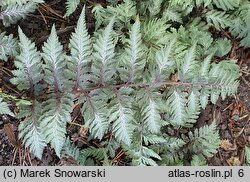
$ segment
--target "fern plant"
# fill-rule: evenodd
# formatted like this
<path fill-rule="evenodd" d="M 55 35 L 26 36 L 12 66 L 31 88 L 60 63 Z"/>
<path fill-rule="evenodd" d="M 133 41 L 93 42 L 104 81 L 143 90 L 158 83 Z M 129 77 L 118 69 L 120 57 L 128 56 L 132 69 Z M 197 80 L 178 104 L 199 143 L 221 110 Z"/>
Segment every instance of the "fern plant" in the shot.
<path fill-rule="evenodd" d="M 229 42 L 225 37 L 215 41 L 208 31 L 209 25 L 219 29 L 231 26 L 225 20 L 229 18 L 227 12 L 238 8 L 239 4 L 232 2 L 228 5 L 220 1 L 211 0 L 183 1 L 172 0 L 166 1 L 142 1 L 138 2 L 127 0 L 120 4 L 116 1 L 111 2 L 112 6 L 103 7 L 97 4 L 92 10 L 96 18 L 96 30 L 92 36 L 88 32 L 85 20 L 85 8 L 83 9 L 74 32 L 69 41 L 69 52 L 67 56 L 57 36 L 54 24 L 48 39 L 44 44 L 40 53 L 19 28 L 19 52 L 15 60 L 16 69 L 13 73 L 12 83 L 16 85 L 18 89 L 27 91 L 32 104 L 20 107 L 18 117 L 22 121 L 19 127 L 20 135 L 24 144 L 36 156 L 41 158 L 45 147 L 49 144 L 55 151 L 58 157 L 69 155 L 77 159 L 81 165 L 115 165 L 113 160 L 118 150 L 122 150 L 125 155 L 125 160 L 131 165 L 205 165 L 205 158 L 213 156 L 219 145 L 219 136 L 215 120 L 199 128 L 194 128 L 202 108 L 204 109 L 209 102 L 216 103 L 219 97 L 223 99 L 235 93 L 239 84 L 239 68 L 234 60 L 225 58 L 231 48 Z M 100 144 L 96 147 L 87 147 L 80 150 L 74 147 L 67 138 L 66 124 L 71 121 L 72 107 L 75 103 L 81 105 L 81 112 L 83 120 L 81 125 L 88 130 L 88 141 L 98 140 Z M 199 6 L 205 7 L 202 14 L 205 18 L 195 18 L 188 20 L 184 20 L 185 16 L 189 15 L 194 8 Z M 175 23 L 189 22 L 176 28 Z"/>

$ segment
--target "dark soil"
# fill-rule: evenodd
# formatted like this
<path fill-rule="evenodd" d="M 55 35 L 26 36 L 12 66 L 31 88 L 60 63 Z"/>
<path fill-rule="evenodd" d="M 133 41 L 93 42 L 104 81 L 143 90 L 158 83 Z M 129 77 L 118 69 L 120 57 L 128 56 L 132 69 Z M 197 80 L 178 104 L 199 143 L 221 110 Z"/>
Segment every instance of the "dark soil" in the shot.
<path fill-rule="evenodd" d="M 206 123 L 214 119 L 216 119 L 222 142 L 218 152 L 214 157 L 208 159 L 210 165 L 221 165 L 225 166 L 232 165 L 242 165 L 244 162 L 244 147 L 250 145 L 250 104 L 250 50 L 239 48 L 236 40 L 231 37 L 234 46 L 227 58 L 236 58 L 241 69 L 240 85 L 237 94 L 224 100 L 220 100 L 214 105 L 210 103 L 205 110 L 202 110 L 197 125 L 202 126 Z M 57 0 L 48 1 L 46 6 L 40 5 L 39 10 L 29 16 L 24 20 L 20 21 L 16 24 L 6 28 L 0 25 L 0 29 L 7 32 L 8 34 L 12 33 L 17 38 L 17 26 L 20 26 L 26 35 L 34 40 L 39 49 L 48 36 L 51 28 L 53 24 L 56 24 L 61 43 L 63 44 L 66 51 L 70 33 L 73 31 L 80 13 L 80 7 L 68 20 L 62 17 L 65 11 L 65 7 L 64 2 Z M 67 159 L 58 159 L 55 154 L 50 148 L 46 148 L 42 159 L 40 160 L 29 154 L 21 147 L 17 138 L 19 121 L 14 118 L 4 115 L 0 120 L 0 165 L 10 166 L 11 165 L 67 165 Z M 24 93 L 17 90 L 9 81 L 11 74 L 9 70 L 13 70 L 13 60 L 6 63 L 0 63 L 0 65 L 6 68 L 1 76 L 0 89 L 6 93 L 19 97 L 21 97 Z M 68 129 L 72 140 L 76 141 L 77 145 L 80 147 L 85 144 L 80 132 L 73 127 Z M 94 27 L 94 21 L 90 10 L 87 9 L 87 17 L 88 27 L 91 33 Z M 77 114 L 77 108 L 75 112 L 73 115 Z M 99 0 L 99 2 L 106 3 L 103 1 Z"/>

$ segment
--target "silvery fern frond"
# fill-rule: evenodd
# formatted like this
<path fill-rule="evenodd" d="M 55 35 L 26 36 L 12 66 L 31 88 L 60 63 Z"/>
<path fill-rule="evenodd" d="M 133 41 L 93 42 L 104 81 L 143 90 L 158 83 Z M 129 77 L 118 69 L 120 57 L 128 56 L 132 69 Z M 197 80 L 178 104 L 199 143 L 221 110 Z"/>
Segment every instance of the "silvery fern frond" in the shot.
<path fill-rule="evenodd" d="M 81 0 L 67 0 L 66 3 L 66 8 L 67 10 L 64 16 L 64 17 L 68 17 L 69 16 L 76 10 L 78 5 L 79 5 L 80 1 Z"/>
<path fill-rule="evenodd" d="M 139 76 L 142 74 L 144 66 L 145 66 L 145 60 L 142 59 L 142 53 L 143 55 L 141 43 L 140 23 L 138 18 L 137 18 L 131 29 L 130 34 L 130 39 L 128 40 L 128 44 L 124 54 L 122 55 L 121 60 L 121 65 L 120 71 L 121 77 L 125 82 L 132 83 L 134 82 L 143 79 Z"/>
<path fill-rule="evenodd" d="M 55 27 L 55 25 L 53 25 L 50 36 L 49 37 L 47 41 L 42 48 L 43 52 L 42 57 L 45 62 L 44 68 L 45 72 L 45 81 L 54 88 L 55 92 L 59 92 L 63 91 L 64 83 L 65 85 L 64 79 L 65 81 L 64 76 L 63 69 L 66 65 L 65 61 L 65 57 L 63 51 L 63 47 L 60 43 L 58 39 Z"/>
<path fill-rule="evenodd" d="M 72 94 L 68 93 L 66 85 L 67 79 L 63 73 L 63 69 L 66 65 L 63 53 L 63 48 L 58 39 L 56 32 L 55 26 L 53 25 L 50 36 L 47 41 L 42 48 L 43 51 L 42 56 L 45 62 L 45 67 L 44 65 L 45 73 L 45 80 L 47 84 L 53 88 L 47 100 L 43 103 L 42 116 L 40 117 L 43 135 L 44 135 L 46 142 L 51 143 L 52 148 L 54 148 L 56 152 L 57 156 L 59 156 L 64 144 L 66 138 L 65 133 L 66 135 L 66 124 L 71 121 L 70 113 L 72 109 L 71 108 L 73 104 L 73 98 Z"/>
<path fill-rule="evenodd" d="M 141 133 L 144 131 L 136 131 L 138 132 L 134 133 L 133 140 L 132 144 L 130 146 L 126 145 L 123 145 L 125 152 L 128 156 L 132 158 L 131 164 L 135 166 L 145 166 L 149 165 L 152 166 L 156 166 L 158 165 L 153 158 L 159 160 L 161 160 L 161 157 L 152 149 L 148 147 L 143 145 L 143 135 L 145 134 Z"/>
<path fill-rule="evenodd" d="M 203 156 L 197 155 L 193 155 L 192 158 L 191 162 L 191 166 L 206 166 L 207 165 L 206 160 Z"/>
<path fill-rule="evenodd" d="M 179 90 L 173 90 L 171 91 L 170 92 L 167 101 L 167 106 L 170 110 L 169 115 L 169 121 L 172 125 L 177 126 L 185 126 L 186 124 L 187 114 L 185 108 L 185 104 L 186 106 L 187 98 L 186 100 L 187 93 L 183 92 L 182 92 Z"/>
<path fill-rule="evenodd" d="M 240 2 L 240 0 L 212 0 L 212 3 L 216 5 L 216 7 L 224 10 L 225 11 L 229 10 L 233 10 L 239 6 Z"/>
<path fill-rule="evenodd" d="M 23 143 L 25 144 L 25 147 L 29 148 L 30 152 L 40 159 L 42 158 L 43 150 L 47 144 L 45 141 L 44 136 L 42 133 L 42 129 L 41 129 L 39 117 L 41 116 L 41 104 L 34 100 L 31 106 L 21 106 L 20 110 L 21 110 L 18 117 L 21 119 L 25 116 L 24 120 L 22 121 L 18 127 L 19 131 L 20 131 L 19 136 L 20 139 L 23 139 Z"/>
<path fill-rule="evenodd" d="M 132 109 L 133 98 L 128 95 L 132 92 L 133 92 L 133 89 L 124 87 L 117 90 L 115 92 L 115 98 L 113 98 L 109 105 L 110 109 L 109 110 L 109 122 L 112 123 L 112 130 L 117 140 L 117 141 L 122 142 L 128 145 L 130 145 L 132 141 L 132 137 L 135 127 L 134 122 L 135 124 L 134 112 Z"/>
<path fill-rule="evenodd" d="M 195 130 L 193 133 L 191 132 L 188 133 L 188 137 L 190 141 L 190 146 L 194 152 L 194 153 L 198 154 L 202 154 L 207 157 L 211 157 L 213 154 L 217 152 L 218 147 L 220 143 L 220 138 L 218 132 L 217 130 L 216 132 L 216 122 L 214 121 L 209 125 L 207 125 Z"/>
<path fill-rule="evenodd" d="M 154 16 L 158 14 L 161 10 L 161 6 L 163 2 L 163 0 L 150 0 L 148 9 L 150 13 L 151 16 Z"/>
<path fill-rule="evenodd" d="M 85 8 L 83 8 L 79 19 L 77 23 L 77 26 L 74 33 L 72 33 L 72 34 L 69 45 L 71 55 L 70 60 L 68 64 L 69 71 L 71 72 L 73 81 L 76 82 L 75 85 L 77 87 L 82 87 L 82 83 L 81 82 L 83 79 L 83 74 L 87 72 L 86 68 L 91 61 L 92 47 L 92 43 L 86 26 L 85 17 Z"/>
<path fill-rule="evenodd" d="M 18 30 L 19 34 L 19 45 L 20 53 L 16 57 L 15 64 L 18 69 L 13 71 L 14 78 L 11 79 L 11 82 L 15 84 L 19 90 L 28 89 L 30 90 L 30 96 L 35 98 L 40 91 L 39 82 L 43 79 L 42 68 L 42 63 L 40 54 L 37 50 L 34 43 L 29 40 L 22 31 L 20 26 Z M 41 159 L 43 152 L 43 150 L 46 145 L 46 143 L 42 135 L 40 125 L 39 119 L 40 115 L 40 110 L 39 103 L 35 100 L 33 100 L 32 104 L 27 106 L 28 105 L 23 105 L 19 106 L 20 111 L 17 117 L 22 120 L 18 128 L 20 132 L 19 138 L 22 138 L 25 145 L 25 147 L 29 147 L 30 151 L 36 156 Z"/>
<path fill-rule="evenodd" d="M 230 27 L 230 31 L 232 32 L 234 36 L 241 39 L 241 46 L 245 46 L 250 47 L 250 23 L 249 25 L 250 19 L 250 5 L 249 1 L 244 1 L 242 5 L 239 8 L 237 12 L 236 10 L 235 16 Z"/>
<path fill-rule="evenodd" d="M 141 109 L 141 116 L 144 123 L 145 130 L 150 132 L 151 133 L 160 133 L 160 128 L 162 127 L 163 123 L 162 119 L 160 114 L 161 114 L 162 109 L 163 105 L 161 98 L 161 95 L 153 89 L 152 88 L 148 88 L 145 90 L 137 91 L 139 92 L 137 97 L 139 106 Z"/>
<path fill-rule="evenodd" d="M 115 50 L 115 44 L 114 39 L 112 34 L 113 30 L 114 18 L 113 18 L 105 29 L 99 34 L 97 39 L 93 46 L 94 46 L 93 60 L 92 69 L 93 74 L 98 77 L 98 81 L 97 79 L 98 84 L 104 85 L 107 81 L 111 80 L 111 78 L 114 74 L 115 70 L 114 68 L 116 63 L 114 62 Z"/>
<path fill-rule="evenodd" d="M 215 56 L 222 57 L 228 54 L 230 51 L 232 47 L 230 40 L 229 40 L 225 38 L 223 39 L 221 38 L 219 39 L 214 42 L 215 44 Z"/>
<path fill-rule="evenodd" d="M 224 12 L 224 11 L 213 10 L 206 12 L 206 17 L 208 24 L 213 26 L 218 30 L 223 29 L 230 26 L 231 24 L 229 15 Z"/>
<path fill-rule="evenodd" d="M 106 132 L 107 132 L 109 127 L 109 123 L 107 115 L 108 110 L 107 109 L 107 100 L 109 97 L 105 91 L 103 90 L 95 90 L 87 94 L 84 95 L 83 101 L 82 114 L 84 118 L 84 125 L 89 129 L 91 137 L 96 138 L 102 139 L 102 138 Z"/>
<path fill-rule="evenodd" d="M 198 63 L 197 65 L 196 56 L 196 44 L 194 44 L 187 52 L 185 55 L 183 64 L 181 66 L 179 74 L 180 80 L 183 81 L 189 80 L 189 79 L 194 77 L 194 75 L 196 75 L 198 70 L 200 69 L 196 68 L 200 65 Z"/>
<path fill-rule="evenodd" d="M 182 20 L 181 13 L 177 11 L 177 10 L 172 7 L 169 7 L 165 9 L 163 13 L 163 19 L 168 20 L 166 21 L 171 21 L 175 22 L 182 23 Z"/>
<path fill-rule="evenodd" d="M 175 67 L 175 62 L 173 57 L 174 55 L 174 50 L 176 42 L 177 41 L 176 38 L 173 38 L 169 43 L 168 45 L 156 52 L 155 57 L 157 67 L 155 73 L 155 80 L 159 81 L 163 81 L 167 79 L 168 79 L 169 76 L 173 71 Z"/>
<path fill-rule="evenodd" d="M 4 26 L 9 26 L 11 24 L 15 23 L 19 20 L 26 17 L 27 14 L 35 11 L 37 7 L 38 2 L 28 2 L 25 4 L 16 4 L 9 6 L 8 5 L 4 6 L 1 7 L 0 15 L 0 19 L 2 19 Z"/>
<path fill-rule="evenodd" d="M 37 83 L 43 79 L 42 68 L 42 63 L 40 54 L 37 50 L 34 43 L 29 40 L 22 31 L 20 26 L 18 30 L 19 34 L 19 46 L 20 52 L 21 53 L 16 56 L 15 64 L 17 68 L 17 69 L 12 72 L 15 77 L 11 79 L 11 82 L 16 85 L 19 90 L 30 89 L 32 94 L 38 91 Z"/>
<path fill-rule="evenodd" d="M 237 64 L 234 64 L 234 60 L 224 60 L 217 64 L 213 64 L 209 74 L 209 82 L 215 85 L 212 87 L 211 94 L 211 99 L 212 103 L 215 103 L 220 94 L 223 100 L 225 97 L 235 93 L 237 90 L 239 83 L 240 82 L 236 79 L 239 77 L 239 68 Z"/>
<path fill-rule="evenodd" d="M 70 94 L 61 94 L 57 92 L 56 93 L 52 93 L 47 97 L 49 97 L 46 101 L 42 103 L 42 114 L 40 118 L 39 119 L 40 124 L 41 122 L 42 133 L 47 143 L 50 143 L 52 148 L 55 149 L 56 154 L 59 158 L 61 155 L 61 151 L 64 145 L 66 137 L 66 124 L 71 121 L 71 118 L 70 113 L 72 112 L 73 100 L 73 96 Z"/>
<path fill-rule="evenodd" d="M 18 46 L 17 45 L 17 41 L 15 37 L 14 39 L 12 34 L 10 35 L 5 35 L 5 32 L 4 32 L 0 34 L 0 60 L 3 59 L 1 60 L 7 61 L 9 56 L 15 56 L 17 53 Z"/>

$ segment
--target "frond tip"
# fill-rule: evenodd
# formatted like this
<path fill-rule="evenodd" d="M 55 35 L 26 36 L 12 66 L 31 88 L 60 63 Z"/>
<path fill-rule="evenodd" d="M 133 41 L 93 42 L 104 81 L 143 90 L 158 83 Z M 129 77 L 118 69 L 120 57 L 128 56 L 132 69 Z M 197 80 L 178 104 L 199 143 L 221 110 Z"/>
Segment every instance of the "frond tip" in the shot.
<path fill-rule="evenodd" d="M 36 88 L 37 83 L 43 79 L 42 69 L 42 65 L 40 53 L 37 50 L 34 43 L 29 40 L 22 31 L 20 26 L 18 30 L 19 34 L 19 40 L 20 40 L 19 44 L 20 54 L 16 57 L 15 64 L 18 70 L 14 70 L 13 73 L 15 77 L 11 79 L 11 82 L 17 85 L 18 90 L 31 89 L 32 95 L 36 90 L 37 86 Z"/>
<path fill-rule="evenodd" d="M 76 9 L 80 2 L 80 0 L 67 0 L 66 2 L 66 6 L 67 10 L 64 16 L 65 17 L 67 17 L 71 15 Z"/>

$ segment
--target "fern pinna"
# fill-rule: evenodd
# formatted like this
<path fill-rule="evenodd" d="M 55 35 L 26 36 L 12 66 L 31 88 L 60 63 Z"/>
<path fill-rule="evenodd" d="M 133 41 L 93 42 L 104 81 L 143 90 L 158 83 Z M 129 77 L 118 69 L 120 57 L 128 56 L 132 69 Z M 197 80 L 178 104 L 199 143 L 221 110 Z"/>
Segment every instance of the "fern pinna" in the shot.
<path fill-rule="evenodd" d="M 216 42 L 206 30 L 206 26 L 201 19 L 194 19 L 187 27 L 169 28 L 171 22 L 181 22 L 181 14 L 178 18 L 170 17 L 170 11 L 180 12 L 176 4 L 181 4 L 188 14 L 188 6 L 185 6 L 184 1 L 172 1 L 166 4 L 162 1 L 156 1 L 167 8 L 165 13 L 168 17 L 145 19 L 139 14 L 143 12 L 143 8 L 136 10 L 136 4 L 128 0 L 123 4 L 117 5 L 117 9 L 108 7 L 101 12 L 110 15 L 105 21 L 97 22 L 97 26 L 104 27 L 97 30 L 93 36 L 89 35 L 85 20 L 85 8 L 83 9 L 74 32 L 70 38 L 69 49 L 69 56 L 64 52 L 56 33 L 55 25 L 53 25 L 50 36 L 44 44 L 40 53 L 36 49 L 33 43 L 19 30 L 19 51 L 15 63 L 17 70 L 13 71 L 15 77 L 11 80 L 21 90 L 28 90 L 32 98 L 32 105 L 21 107 L 19 117 L 22 121 L 19 127 L 20 137 L 33 154 L 41 159 L 44 147 L 49 143 L 59 157 L 66 153 L 79 160 L 82 165 L 99 164 L 94 162 L 102 160 L 104 165 L 110 165 L 117 150 L 122 150 L 130 160 L 130 165 L 182 165 L 187 163 L 185 159 L 187 154 L 192 154 L 190 164 L 204 164 L 202 160 L 215 154 L 219 144 L 219 137 L 215 121 L 198 129 L 192 129 L 196 122 L 202 108 L 204 109 L 210 100 L 214 104 L 220 96 L 224 98 L 235 93 L 239 82 L 239 68 L 234 60 L 221 59 L 218 63 L 213 61 L 214 55 L 226 55 L 230 49 L 220 49 L 220 44 L 227 45 L 227 39 Z M 70 114 L 75 103 L 80 105 L 83 119 L 82 127 L 88 130 L 88 140 L 99 139 L 100 143 L 100 148 L 88 147 L 78 151 L 66 138 L 67 133 L 66 126 L 71 120 Z M 207 22 L 213 24 L 215 28 L 222 28 L 229 25 L 212 17 L 221 15 L 210 12 L 207 16 Z M 235 8 L 235 4 L 228 6 L 217 1 L 201 1 L 207 5 L 212 4 L 226 10 Z M 118 9 L 131 6 L 135 12 L 129 15 L 133 21 L 125 23 L 127 15 Z M 159 6 L 156 2 L 145 7 L 150 15 L 163 12 L 154 10 Z M 189 38 L 196 36 L 196 33 L 203 36 L 194 40 Z M 128 32 L 121 32 L 122 26 L 128 27 Z M 116 18 L 117 13 L 123 14 L 124 18 Z M 153 28 L 164 26 L 158 32 Z M 96 15 L 101 16 L 96 9 Z M 196 5 L 202 2 L 195 1 Z M 206 39 L 208 44 L 203 44 Z M 191 132 L 185 132 L 187 128 Z"/>

